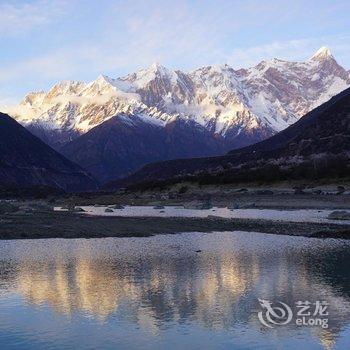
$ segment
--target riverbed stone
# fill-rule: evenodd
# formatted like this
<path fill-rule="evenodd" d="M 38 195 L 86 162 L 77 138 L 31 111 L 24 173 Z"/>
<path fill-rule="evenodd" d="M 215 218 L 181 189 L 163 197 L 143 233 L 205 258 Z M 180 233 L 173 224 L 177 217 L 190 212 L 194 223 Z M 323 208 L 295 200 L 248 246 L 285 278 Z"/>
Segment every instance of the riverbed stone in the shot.
<path fill-rule="evenodd" d="M 333 212 L 329 214 L 327 218 L 333 220 L 350 220 L 350 212 L 346 211 L 333 211 Z"/>
<path fill-rule="evenodd" d="M 120 209 L 118 210 L 124 209 L 124 206 L 122 205 L 116 204 L 114 205 L 110 205 L 109 208 L 114 209 Z"/>
<path fill-rule="evenodd" d="M 85 212 L 85 210 L 83 208 L 79 207 L 75 207 L 74 210 L 74 212 Z"/>
<path fill-rule="evenodd" d="M 271 190 L 265 189 L 260 189 L 262 190 L 257 190 L 256 193 L 258 195 L 272 195 L 275 193 Z"/>

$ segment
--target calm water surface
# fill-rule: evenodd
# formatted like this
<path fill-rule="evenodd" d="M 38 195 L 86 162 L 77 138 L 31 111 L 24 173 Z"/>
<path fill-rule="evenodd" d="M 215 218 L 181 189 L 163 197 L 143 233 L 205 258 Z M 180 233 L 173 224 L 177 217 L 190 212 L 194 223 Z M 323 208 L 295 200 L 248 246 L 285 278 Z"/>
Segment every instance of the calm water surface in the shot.
<path fill-rule="evenodd" d="M 350 349 L 350 242 L 339 240 L 324 240 L 240 232 L 215 233 L 186 233 L 174 235 L 160 235 L 148 238 L 115 238 L 101 239 L 0 241 L 0 349 L 247 349 Z M 311 301 L 324 300 L 329 302 L 329 328 L 298 326 L 293 321 L 284 326 L 264 327 L 256 316 L 261 309 L 257 298 L 284 302 L 293 307 L 298 300 Z"/>

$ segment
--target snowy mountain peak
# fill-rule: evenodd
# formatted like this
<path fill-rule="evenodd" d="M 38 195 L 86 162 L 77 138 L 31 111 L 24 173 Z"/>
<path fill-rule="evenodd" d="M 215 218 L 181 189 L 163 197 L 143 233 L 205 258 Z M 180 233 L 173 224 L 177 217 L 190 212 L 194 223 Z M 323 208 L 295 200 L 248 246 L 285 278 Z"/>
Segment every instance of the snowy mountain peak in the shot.
<path fill-rule="evenodd" d="M 155 72 L 167 72 L 167 68 L 160 64 L 161 63 L 155 62 L 153 63 L 152 63 L 148 69 L 149 70 Z"/>
<path fill-rule="evenodd" d="M 150 79 L 151 80 L 157 77 L 169 77 L 175 73 L 171 71 L 164 66 L 156 62 L 156 63 L 151 64 L 147 69 L 141 70 L 140 69 L 139 73 L 143 73 L 144 76 L 148 76 Z"/>
<path fill-rule="evenodd" d="M 129 92 L 134 92 L 143 89 L 147 88 L 150 84 L 153 85 L 157 85 L 162 84 L 166 81 L 171 81 L 176 82 L 177 78 L 177 73 L 169 70 L 165 67 L 158 63 L 153 63 L 152 65 L 145 69 L 138 70 L 137 72 L 133 73 L 121 78 L 115 80 L 115 81 L 127 83 L 129 84 Z"/>
<path fill-rule="evenodd" d="M 205 66 L 187 73 L 179 70 L 173 71 L 157 63 L 120 78 L 111 78 L 103 74 L 90 83 L 64 82 L 57 84 L 46 93 L 42 92 L 29 94 L 11 114 L 19 121 L 26 125 L 41 125 L 45 128 L 82 134 L 116 115 L 126 115 L 139 118 L 158 125 L 165 125 L 175 118 L 193 122 L 211 132 L 230 138 L 242 139 L 247 135 L 256 141 L 262 137 L 266 137 L 285 128 L 296 121 L 303 115 L 346 88 L 350 85 L 350 74 L 336 62 L 328 48 L 322 47 L 310 59 L 303 62 L 293 62 L 277 59 L 263 61 L 254 67 L 236 70 L 226 64 Z"/>
<path fill-rule="evenodd" d="M 75 81 L 68 80 L 57 83 L 49 90 L 48 94 L 48 97 L 56 97 L 61 95 L 72 94 L 77 94 L 85 85 L 85 83 L 79 81 Z"/>
<path fill-rule="evenodd" d="M 106 75 L 100 74 L 94 82 L 94 83 L 99 85 L 103 87 L 108 86 L 115 86 L 116 82 L 116 79 L 114 79 Z"/>
<path fill-rule="evenodd" d="M 316 61 L 320 61 L 325 59 L 334 58 L 331 53 L 331 52 L 328 47 L 323 46 L 315 52 L 315 53 L 311 58 L 311 60 Z"/>
<path fill-rule="evenodd" d="M 105 75 L 101 74 L 100 74 L 95 81 L 101 83 L 110 83 L 114 80 Z"/>
<path fill-rule="evenodd" d="M 79 95 L 80 97 L 91 98 L 95 98 L 98 96 L 104 96 L 107 98 L 112 94 L 113 94 L 115 90 L 114 79 L 107 77 L 109 76 L 103 75 L 102 74 L 97 77 L 97 79 L 93 81 L 88 84 L 80 91 Z"/>

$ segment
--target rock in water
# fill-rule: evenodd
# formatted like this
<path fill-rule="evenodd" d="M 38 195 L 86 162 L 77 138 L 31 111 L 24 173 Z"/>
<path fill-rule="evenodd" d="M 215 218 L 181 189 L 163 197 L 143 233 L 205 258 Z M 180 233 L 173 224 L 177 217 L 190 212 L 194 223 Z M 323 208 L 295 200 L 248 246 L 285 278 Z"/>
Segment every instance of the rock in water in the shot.
<path fill-rule="evenodd" d="M 124 206 L 122 205 L 115 204 L 117 205 L 113 205 L 109 206 L 109 208 L 114 209 L 119 209 L 119 210 L 124 209 Z"/>
<path fill-rule="evenodd" d="M 85 210 L 84 209 L 80 207 L 76 207 L 76 209 L 75 207 L 73 211 L 76 212 L 85 212 Z"/>
<path fill-rule="evenodd" d="M 261 190 L 257 190 L 256 194 L 259 195 L 273 195 L 274 193 L 272 190 L 262 189 Z"/>
<path fill-rule="evenodd" d="M 331 220 L 350 220 L 350 212 L 344 211 L 333 211 L 333 212 L 329 214 L 327 218 Z"/>

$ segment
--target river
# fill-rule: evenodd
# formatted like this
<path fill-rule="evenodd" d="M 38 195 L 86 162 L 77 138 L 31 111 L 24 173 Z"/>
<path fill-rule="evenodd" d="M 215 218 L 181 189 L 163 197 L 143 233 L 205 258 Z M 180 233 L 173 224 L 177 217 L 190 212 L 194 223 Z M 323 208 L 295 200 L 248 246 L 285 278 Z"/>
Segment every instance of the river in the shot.
<path fill-rule="evenodd" d="M 243 232 L 198 233 L 194 232 L 141 238 L 133 238 L 22 240 L 0 241 L 0 349 L 7 349 L 255 349 L 350 349 L 350 242 L 343 240 L 294 237 Z M 310 314 L 318 313 L 313 317 L 326 320 L 323 325 L 298 324 L 298 302 L 308 302 Z M 263 299 L 274 307 L 284 305 L 292 314 L 290 320 L 282 318 L 269 323 L 268 310 L 261 305 Z M 316 306 L 327 303 L 322 312 L 316 313 Z"/>

